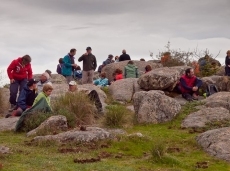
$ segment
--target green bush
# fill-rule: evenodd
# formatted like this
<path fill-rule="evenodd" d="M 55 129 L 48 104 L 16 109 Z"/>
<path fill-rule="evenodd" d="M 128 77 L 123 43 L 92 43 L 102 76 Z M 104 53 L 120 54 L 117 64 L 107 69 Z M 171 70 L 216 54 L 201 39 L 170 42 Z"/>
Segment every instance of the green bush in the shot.
<path fill-rule="evenodd" d="M 93 103 L 88 97 L 85 93 L 79 92 L 75 92 L 77 93 L 67 93 L 64 95 L 58 98 L 53 104 L 53 112 L 56 114 L 62 115 L 66 116 L 69 128 L 70 127 L 74 127 L 77 125 L 84 125 L 91 124 L 94 122 L 95 108 Z"/>
<path fill-rule="evenodd" d="M 105 122 L 104 122 L 106 126 L 111 127 L 121 127 L 126 120 L 125 117 L 127 114 L 128 113 L 126 107 L 121 105 L 109 105 L 111 106 L 107 106 L 107 110 L 105 118 Z"/>

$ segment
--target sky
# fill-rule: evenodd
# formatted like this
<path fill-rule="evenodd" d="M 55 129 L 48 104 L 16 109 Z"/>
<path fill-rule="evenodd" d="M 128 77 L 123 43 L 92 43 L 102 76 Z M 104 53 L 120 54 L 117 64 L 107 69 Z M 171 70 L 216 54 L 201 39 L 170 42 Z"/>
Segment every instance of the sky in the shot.
<path fill-rule="evenodd" d="M 106 59 L 109 54 L 120 55 L 124 48 L 134 61 L 143 58 L 149 60 L 153 59 L 149 55 L 151 51 L 155 60 L 158 53 L 165 50 L 165 46 L 169 40 L 173 49 L 180 49 L 186 51 L 192 51 L 196 48 L 200 51 L 207 49 L 215 56 L 221 51 L 217 59 L 223 64 L 226 55 L 226 51 L 230 49 L 230 31 L 229 27 L 230 5 L 230 0 L 133 0 L 38 0 L 0 0 L 0 70 L 3 74 L 3 82 L 8 82 L 6 75 L 6 69 L 12 60 L 29 53 L 32 58 L 32 65 L 34 74 L 41 73 L 48 69 L 55 73 L 59 58 L 63 57 L 68 53 L 71 48 L 77 48 L 76 61 L 81 67 L 83 63 L 78 63 L 77 59 L 84 53 L 87 46 L 92 47 L 93 53 L 96 57 L 99 65 Z"/>

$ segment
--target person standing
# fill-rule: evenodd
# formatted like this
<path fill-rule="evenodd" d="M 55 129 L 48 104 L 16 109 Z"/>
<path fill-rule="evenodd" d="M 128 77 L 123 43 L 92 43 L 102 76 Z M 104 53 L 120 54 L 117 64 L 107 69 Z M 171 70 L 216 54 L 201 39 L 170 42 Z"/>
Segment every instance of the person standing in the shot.
<path fill-rule="evenodd" d="M 32 79 L 32 74 L 31 61 L 31 57 L 28 55 L 24 55 L 23 57 L 19 57 L 18 59 L 13 60 L 7 69 L 7 73 L 10 80 L 10 97 L 9 101 L 11 105 L 11 108 L 9 109 L 10 113 L 15 108 L 16 104 L 16 100 L 18 92 L 19 89 L 20 93 L 22 89 L 26 84 L 28 79 Z"/>
<path fill-rule="evenodd" d="M 226 54 L 227 54 L 226 58 L 225 59 L 225 74 L 226 76 L 230 76 L 230 50 L 228 50 Z"/>
<path fill-rule="evenodd" d="M 62 70 L 63 62 L 63 58 L 60 58 L 59 61 L 59 65 L 58 63 L 56 71 L 58 74 L 62 74 Z"/>
<path fill-rule="evenodd" d="M 92 51 L 91 47 L 87 47 L 86 49 L 86 53 L 81 56 L 78 60 L 79 62 L 83 61 L 83 65 L 82 80 L 82 84 L 93 84 L 93 78 L 94 72 L 97 67 L 97 63 L 96 58 L 92 53 Z"/>
<path fill-rule="evenodd" d="M 71 49 L 69 53 L 63 58 L 62 74 L 62 75 L 66 77 L 66 79 L 67 83 L 68 83 L 73 80 L 73 75 L 75 68 L 76 67 L 79 65 L 75 64 L 75 60 L 74 56 L 76 53 L 76 49 Z"/>
<path fill-rule="evenodd" d="M 119 63 L 120 61 L 131 60 L 130 56 L 127 54 L 126 55 L 126 50 L 122 50 L 122 54 L 119 58 Z"/>

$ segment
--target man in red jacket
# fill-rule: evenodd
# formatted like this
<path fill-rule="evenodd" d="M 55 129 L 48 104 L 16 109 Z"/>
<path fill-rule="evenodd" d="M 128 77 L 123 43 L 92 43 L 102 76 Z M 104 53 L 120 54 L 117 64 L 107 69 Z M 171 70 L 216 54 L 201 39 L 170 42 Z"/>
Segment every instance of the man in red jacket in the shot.
<path fill-rule="evenodd" d="M 16 105 L 16 101 L 18 90 L 18 88 L 20 92 L 22 89 L 26 84 L 28 79 L 32 79 L 32 71 L 30 61 L 31 63 L 31 58 L 29 55 L 25 55 L 25 56 L 19 58 L 12 61 L 10 65 L 8 66 L 7 71 L 8 76 L 10 80 L 10 97 L 9 101 L 11 105 L 11 109 L 8 111 L 12 111 Z"/>
<path fill-rule="evenodd" d="M 180 79 L 180 88 L 182 95 L 186 100 L 190 101 L 194 100 L 198 100 L 198 93 L 199 89 L 202 84 L 202 81 L 195 76 L 194 73 L 194 69 L 190 68 L 185 70 L 185 75 L 183 75 Z"/>

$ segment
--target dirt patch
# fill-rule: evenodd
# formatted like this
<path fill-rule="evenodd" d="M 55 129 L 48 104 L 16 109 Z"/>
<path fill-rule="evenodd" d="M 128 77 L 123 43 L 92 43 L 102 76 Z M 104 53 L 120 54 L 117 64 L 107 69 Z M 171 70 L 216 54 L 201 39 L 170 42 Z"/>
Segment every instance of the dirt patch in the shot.
<path fill-rule="evenodd" d="M 82 148 L 60 148 L 57 150 L 61 153 L 74 153 L 87 152 L 87 150 Z"/>
<path fill-rule="evenodd" d="M 167 152 L 170 153 L 181 152 L 181 149 L 177 147 L 169 147 L 168 149 L 167 147 Z"/>
<path fill-rule="evenodd" d="M 103 158 L 107 158 L 112 157 L 112 154 L 104 151 L 102 152 L 98 155 L 98 157 Z"/>
<path fill-rule="evenodd" d="M 196 164 L 196 168 L 208 169 L 206 168 L 208 168 L 208 162 L 204 161 L 205 162 L 197 162 Z"/>
<path fill-rule="evenodd" d="M 91 158 L 85 159 L 74 159 L 74 163 L 78 163 L 83 164 L 88 163 L 92 163 L 101 161 L 101 158 L 99 157 L 95 158 Z"/>

